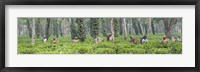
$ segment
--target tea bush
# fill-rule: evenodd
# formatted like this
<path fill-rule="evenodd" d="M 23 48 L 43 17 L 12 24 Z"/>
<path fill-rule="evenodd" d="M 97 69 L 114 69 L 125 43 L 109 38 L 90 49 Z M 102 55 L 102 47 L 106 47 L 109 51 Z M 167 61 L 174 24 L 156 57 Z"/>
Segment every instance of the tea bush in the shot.
<path fill-rule="evenodd" d="M 119 36 L 115 38 L 115 42 L 114 43 L 107 41 L 106 42 L 106 37 L 101 36 L 104 38 L 103 42 L 96 44 L 91 36 L 87 36 L 87 38 L 85 42 L 73 43 L 71 41 L 71 37 L 69 36 L 58 37 L 57 39 L 59 40 L 59 44 L 54 46 L 54 45 L 51 44 L 52 39 L 53 41 L 53 36 L 50 37 L 47 43 L 43 43 L 42 41 L 42 37 L 38 38 L 35 38 L 35 45 L 31 45 L 31 38 L 27 35 L 22 35 L 18 37 L 18 54 L 181 54 L 182 52 L 182 42 L 180 42 L 174 43 L 170 41 L 166 48 L 164 48 L 162 43 L 161 42 L 161 38 L 164 36 L 161 34 L 155 35 L 151 35 L 151 33 L 148 37 L 149 41 L 148 44 L 139 44 L 141 43 L 135 44 L 130 44 L 130 40 L 124 40 L 124 38 L 123 36 Z M 133 35 L 134 37 L 138 39 L 138 43 L 139 41 L 139 37 L 140 39 L 142 35 Z M 130 36 L 129 34 L 128 36 Z"/>

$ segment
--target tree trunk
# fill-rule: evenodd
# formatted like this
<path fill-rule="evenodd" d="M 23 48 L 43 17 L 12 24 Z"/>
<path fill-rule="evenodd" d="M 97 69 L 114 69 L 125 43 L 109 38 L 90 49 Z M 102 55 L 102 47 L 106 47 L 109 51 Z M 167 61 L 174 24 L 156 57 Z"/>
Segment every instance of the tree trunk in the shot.
<path fill-rule="evenodd" d="M 145 29 L 145 35 L 148 35 L 148 24 L 146 24 L 144 25 Z"/>
<path fill-rule="evenodd" d="M 177 18 L 164 18 L 163 21 L 164 21 L 165 33 L 166 36 L 171 39 L 172 37 L 173 30 L 172 32 L 173 29 L 173 27 L 177 22 Z"/>
<path fill-rule="evenodd" d="M 170 28 L 172 28 L 170 24 L 170 20 L 172 19 L 167 18 L 169 19 L 164 19 L 165 34 L 166 36 L 171 39 L 172 33 L 172 29 Z"/>
<path fill-rule="evenodd" d="M 28 29 L 29 35 L 32 39 L 32 32 L 31 23 L 29 19 L 30 18 L 26 19 L 27 21 L 27 27 Z"/>
<path fill-rule="evenodd" d="M 55 27 L 55 35 L 58 39 L 59 33 L 60 35 L 59 30 L 60 32 L 59 28 L 60 22 L 60 18 L 55 18 L 55 22 L 54 27 L 55 25 L 54 29 Z"/>
<path fill-rule="evenodd" d="M 94 38 L 95 38 L 97 34 L 98 37 L 99 33 L 99 21 L 98 20 L 100 19 L 96 18 L 91 18 L 90 23 L 91 21 L 90 25 L 91 23 L 91 28 L 92 34 L 90 35 Z"/>
<path fill-rule="evenodd" d="M 119 18 L 113 18 L 113 24 L 114 28 L 113 26 L 114 30 L 114 34 L 115 32 L 114 36 L 117 37 L 118 37 L 119 32 L 120 28 Z"/>
<path fill-rule="evenodd" d="M 70 23 L 70 28 L 71 30 L 70 31 L 72 40 L 74 37 L 77 37 L 77 25 L 75 21 L 77 19 L 71 18 L 69 20 L 71 24 Z"/>
<path fill-rule="evenodd" d="M 106 21 L 104 17 L 102 20 L 102 33 L 105 38 L 107 35 L 107 30 L 106 32 L 107 29 L 106 24 L 107 26 Z"/>
<path fill-rule="evenodd" d="M 139 24 L 138 22 L 140 30 L 140 31 L 143 36 L 144 34 L 143 28 L 142 24 L 142 21 L 143 20 L 139 19 Z"/>
<path fill-rule="evenodd" d="M 61 21 L 59 25 L 60 35 L 63 36 L 63 33 L 62 28 L 64 24 L 64 19 L 61 19 Z"/>
<path fill-rule="evenodd" d="M 45 36 L 45 32 L 47 31 L 45 31 L 46 25 L 46 21 L 43 17 L 42 19 L 41 17 L 40 22 L 42 25 L 42 35 Z"/>
<path fill-rule="evenodd" d="M 146 23 L 145 21 L 146 25 L 145 23 L 146 27 L 146 36 L 148 36 L 149 31 L 150 33 L 151 22 L 151 18 L 146 18 Z"/>
<path fill-rule="evenodd" d="M 85 22 L 86 22 L 87 27 L 86 31 L 87 29 L 87 34 L 90 35 L 91 35 L 90 31 L 91 27 L 90 29 L 91 25 L 91 23 L 90 25 L 91 21 L 90 18 L 86 18 Z"/>
<path fill-rule="evenodd" d="M 35 38 L 34 40 L 35 36 L 35 18 L 33 18 L 32 21 L 32 45 L 36 44 L 35 43 Z"/>
<path fill-rule="evenodd" d="M 48 41 L 49 36 L 49 32 L 50 22 L 50 18 L 47 18 L 46 21 L 47 25 L 45 30 L 46 32 L 45 31 L 45 36 L 47 39 Z"/>
<path fill-rule="evenodd" d="M 64 24 L 65 26 L 64 31 L 66 32 L 63 32 L 67 34 L 65 35 L 70 35 L 71 34 L 70 29 L 70 25 L 69 18 L 65 19 L 67 18 L 64 18 Z M 65 28 L 66 28 L 66 29 L 65 30 Z"/>
<path fill-rule="evenodd" d="M 113 18 L 111 18 L 110 29 L 112 35 L 113 41 L 114 44 L 114 31 L 113 22 Z"/>
<path fill-rule="evenodd" d="M 57 31 L 56 35 L 58 38 L 59 34 L 61 37 L 63 34 L 62 30 L 63 20 L 62 18 L 57 18 L 56 21 L 57 19 L 56 25 L 57 23 L 57 29 L 56 33 Z"/>
<path fill-rule="evenodd" d="M 139 33 L 139 28 L 137 26 L 137 19 L 132 19 L 133 28 L 134 28 L 136 35 L 140 34 Z"/>
<path fill-rule="evenodd" d="M 153 21 L 153 17 L 151 20 L 151 24 L 152 30 L 153 35 L 155 35 L 155 30 Z"/>
<path fill-rule="evenodd" d="M 86 27 L 84 23 L 84 19 L 82 18 L 78 18 L 76 21 L 76 22 L 78 25 L 78 30 L 77 35 L 80 40 L 80 42 L 84 42 L 86 38 Z"/>
<path fill-rule="evenodd" d="M 120 18 L 120 30 L 119 34 L 122 35 L 123 35 L 123 18 Z"/>
<path fill-rule="evenodd" d="M 126 24 L 126 20 L 127 19 L 123 18 L 123 24 L 122 22 L 123 26 L 124 38 L 126 41 L 127 39 L 127 31 Z"/>
<path fill-rule="evenodd" d="M 35 24 L 35 30 L 37 33 L 36 34 L 37 38 L 39 38 L 41 33 L 40 30 L 41 30 L 40 27 L 41 27 L 40 22 L 40 18 L 36 18 L 35 21 L 36 21 Z"/>
<path fill-rule="evenodd" d="M 165 35 L 169 38 L 171 39 L 172 37 L 172 27 L 168 27 L 166 28 L 165 29 Z"/>

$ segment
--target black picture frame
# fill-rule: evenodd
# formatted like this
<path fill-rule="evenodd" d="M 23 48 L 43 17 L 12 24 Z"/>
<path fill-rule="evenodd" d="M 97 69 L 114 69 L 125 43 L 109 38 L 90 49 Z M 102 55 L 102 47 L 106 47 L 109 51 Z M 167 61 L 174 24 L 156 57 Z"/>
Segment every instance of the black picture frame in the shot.
<path fill-rule="evenodd" d="M 2 72 L 200 72 L 200 51 L 199 47 L 200 47 L 198 43 L 199 43 L 199 38 L 200 24 L 200 0 L 1 0 L 0 3 L 0 30 L 1 28 L 0 35 L 0 42 L 1 40 L 0 47 L 0 68 Z M 195 5 L 195 33 L 196 33 L 195 37 L 196 42 L 195 40 L 195 67 L 5 67 L 5 41 L 5 5 Z"/>

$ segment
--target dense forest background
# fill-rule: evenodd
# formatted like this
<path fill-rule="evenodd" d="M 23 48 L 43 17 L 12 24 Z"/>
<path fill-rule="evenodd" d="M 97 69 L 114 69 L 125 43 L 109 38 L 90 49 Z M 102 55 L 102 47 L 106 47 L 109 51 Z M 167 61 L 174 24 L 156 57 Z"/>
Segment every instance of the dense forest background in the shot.
<path fill-rule="evenodd" d="M 112 34 L 113 38 L 114 38 L 112 44 L 119 43 L 125 41 L 129 42 L 129 36 L 136 36 L 139 40 L 142 36 L 146 36 L 150 39 L 154 39 L 158 41 L 161 40 L 164 35 L 166 35 L 170 40 L 175 35 L 182 35 L 182 18 L 131 18 L 82 18 L 47 18 L 39 17 L 35 18 L 29 17 L 31 18 L 25 17 L 20 17 L 22 18 L 18 18 L 18 43 L 25 42 L 28 44 L 35 45 L 36 42 L 37 44 L 37 39 L 42 39 L 43 37 L 47 37 L 48 41 L 49 40 L 53 38 L 63 38 L 59 40 L 62 42 L 65 42 L 61 40 L 63 39 L 68 39 L 67 38 L 64 37 L 71 37 L 69 39 L 74 39 L 72 38 L 77 37 L 79 41 L 83 43 L 88 41 L 87 40 L 88 38 L 89 40 L 91 36 L 91 43 L 95 37 L 98 36 L 104 38 L 106 41 L 106 37 L 110 34 Z M 24 47 L 26 47 L 24 43 L 23 47 L 19 47 L 19 48 L 24 48 L 19 50 L 21 50 L 25 49 Z M 159 36 L 157 40 L 155 36 Z M 28 41 L 23 40 L 26 38 Z M 21 53 L 27 53 L 25 51 Z M 27 47 L 31 47 L 33 46 L 29 46 Z M 22 45 L 17 44 L 20 46 Z M 60 45 L 63 46 L 63 45 L 64 44 Z"/>
<path fill-rule="evenodd" d="M 69 35 L 73 38 L 75 36 L 76 36 L 83 41 L 85 40 L 86 35 L 90 35 L 90 36 L 94 37 L 97 35 L 101 34 L 106 37 L 109 33 L 110 33 L 114 34 L 115 37 L 118 37 L 118 35 L 122 35 L 133 34 L 137 35 L 140 34 L 144 35 L 153 34 L 158 34 L 163 33 L 167 36 L 171 38 L 173 32 L 174 33 L 182 33 L 182 18 L 18 18 L 18 35 L 30 34 L 29 35 L 30 37 L 34 36 L 38 37 L 42 37 L 45 36 L 50 37 L 51 35 L 56 37 Z M 31 33 L 34 32 L 36 33 Z M 34 34 L 36 35 L 31 35 Z"/>

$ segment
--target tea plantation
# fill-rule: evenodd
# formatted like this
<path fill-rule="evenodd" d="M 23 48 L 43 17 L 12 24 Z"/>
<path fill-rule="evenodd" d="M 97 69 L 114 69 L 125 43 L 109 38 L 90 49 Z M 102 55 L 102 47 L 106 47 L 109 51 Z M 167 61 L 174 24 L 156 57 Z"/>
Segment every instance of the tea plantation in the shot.
<path fill-rule="evenodd" d="M 27 35 L 22 35 L 18 36 L 18 54 L 182 54 L 182 42 L 172 43 L 174 42 L 170 41 L 166 48 L 165 48 L 161 42 L 161 40 L 163 36 L 163 34 L 151 35 L 151 33 L 148 37 L 149 42 L 147 43 L 149 44 L 140 44 L 142 43 L 134 44 L 130 44 L 130 40 L 128 37 L 128 40 L 124 40 L 124 38 L 123 36 L 115 37 L 115 41 L 114 43 L 106 41 L 106 37 L 103 37 L 101 34 L 100 37 L 104 38 L 103 42 L 96 44 L 91 36 L 87 36 L 87 38 L 85 42 L 72 43 L 71 38 L 72 37 L 68 36 L 58 37 L 57 40 L 59 40 L 59 44 L 55 45 L 52 45 L 51 42 L 52 41 L 54 37 L 52 35 L 49 39 L 47 43 L 43 43 L 42 41 L 42 37 L 38 38 L 35 38 L 35 45 L 32 45 L 31 42 L 31 38 Z M 143 35 L 132 35 L 137 38 L 139 43 L 139 38 L 143 37 L 141 36 Z M 130 36 L 131 35 L 127 36 L 130 37 Z"/>

